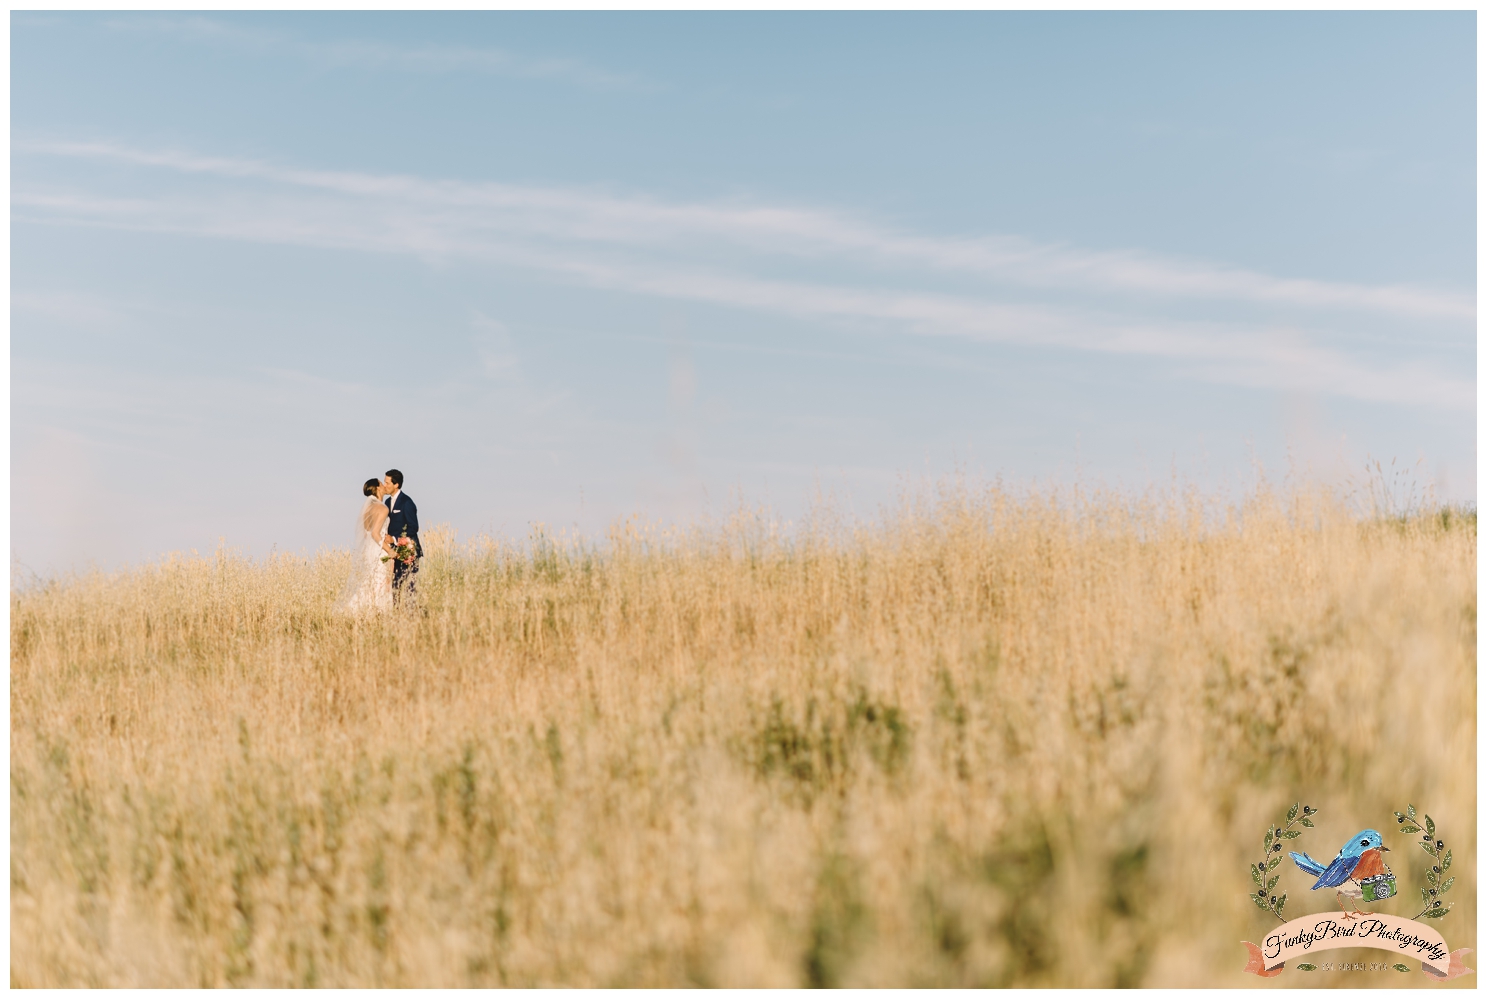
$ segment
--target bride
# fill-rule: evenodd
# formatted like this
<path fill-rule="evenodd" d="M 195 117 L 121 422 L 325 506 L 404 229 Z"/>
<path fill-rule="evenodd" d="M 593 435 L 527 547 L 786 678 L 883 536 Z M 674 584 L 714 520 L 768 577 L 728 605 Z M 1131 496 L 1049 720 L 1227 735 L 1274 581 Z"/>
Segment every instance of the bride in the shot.
<path fill-rule="evenodd" d="M 343 593 L 336 603 L 336 610 L 354 614 L 389 610 L 393 607 L 392 596 L 393 561 L 383 561 L 383 556 L 393 556 L 393 547 L 386 533 L 386 526 L 389 514 L 382 500 L 387 490 L 377 478 L 366 480 L 362 490 L 366 499 L 358 518 L 356 538 L 353 544 L 351 569 Z"/>

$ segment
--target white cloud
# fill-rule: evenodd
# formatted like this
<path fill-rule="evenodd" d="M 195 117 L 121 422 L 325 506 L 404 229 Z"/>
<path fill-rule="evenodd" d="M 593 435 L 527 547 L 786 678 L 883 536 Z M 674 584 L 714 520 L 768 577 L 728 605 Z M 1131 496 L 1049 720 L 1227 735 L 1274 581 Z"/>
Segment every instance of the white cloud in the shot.
<path fill-rule="evenodd" d="M 518 375 L 519 358 L 508 328 L 504 323 L 478 313 L 472 317 L 471 324 L 475 331 L 471 337 L 471 342 L 480 361 L 483 374 L 496 381 L 514 380 Z"/>
<path fill-rule="evenodd" d="M 102 143 L 20 141 L 14 151 L 166 170 L 210 182 L 150 196 L 123 197 L 16 182 L 12 197 L 16 220 L 114 227 L 233 239 L 483 262 L 532 269 L 592 287 L 804 317 L 884 326 L 922 335 L 948 335 L 1043 347 L 1157 357 L 1187 362 L 1193 374 L 1206 380 L 1313 389 L 1351 398 L 1467 410 L 1475 408 L 1475 382 L 1419 364 L 1383 367 L 1310 343 L 1305 324 L 1319 313 L 1379 314 L 1471 330 L 1475 309 L 1473 296 L 1404 286 L 1369 286 L 1291 279 L 1186 261 L 1040 245 L 1013 238 L 959 239 L 901 233 L 835 213 L 764 205 L 677 203 L 580 189 L 432 180 L 412 176 L 295 169 L 252 160 L 144 150 Z M 1192 322 L 1151 315 L 1150 302 L 1208 301 L 1286 309 L 1285 322 Z M 811 275 L 802 262 L 830 268 L 831 279 Z M 476 346 L 505 358 L 508 350 Z"/>
<path fill-rule="evenodd" d="M 287 168 L 253 160 L 145 150 L 104 143 L 19 141 L 15 151 L 161 167 L 185 173 L 254 180 L 360 198 L 377 198 L 427 212 L 458 210 L 465 226 L 583 241 L 646 246 L 709 238 L 776 255 L 842 255 L 945 272 L 969 274 L 1032 287 L 1120 293 L 1176 299 L 1229 300 L 1333 310 L 1384 312 L 1413 317 L 1475 322 L 1475 297 L 1471 294 L 1403 285 L 1366 285 L 1277 277 L 1248 270 L 1158 257 L 1133 251 L 1088 251 L 1003 236 L 976 238 L 930 237 L 899 233 L 829 212 L 780 206 L 673 203 L 566 188 L 429 180 L 415 177 Z"/>
<path fill-rule="evenodd" d="M 134 17 L 106 22 L 110 30 L 171 36 L 190 42 L 224 45 L 263 55 L 284 55 L 327 68 L 355 68 L 430 73 L 480 73 L 518 78 L 552 80 L 600 88 L 631 88 L 645 85 L 641 79 L 633 74 L 611 72 L 578 59 L 562 57 L 536 57 L 499 48 L 425 43 L 404 46 L 363 39 L 312 40 L 281 31 L 272 31 L 198 16 L 194 17 Z"/>
<path fill-rule="evenodd" d="M 124 310 L 112 303 L 105 302 L 92 295 L 60 292 L 14 292 L 11 297 L 12 312 L 34 315 L 78 327 L 105 328 L 117 325 L 124 317 Z"/>

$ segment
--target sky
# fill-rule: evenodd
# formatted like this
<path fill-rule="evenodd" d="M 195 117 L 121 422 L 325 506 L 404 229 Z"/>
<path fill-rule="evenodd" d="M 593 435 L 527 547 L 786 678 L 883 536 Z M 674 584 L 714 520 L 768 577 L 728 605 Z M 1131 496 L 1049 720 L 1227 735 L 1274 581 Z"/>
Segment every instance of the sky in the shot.
<path fill-rule="evenodd" d="M 598 537 L 618 518 L 686 524 L 761 505 L 788 521 L 823 499 L 862 519 L 945 477 L 1142 490 L 1178 480 L 1212 491 L 1290 477 L 1356 485 L 1373 458 L 1452 502 L 1475 502 L 1475 13 L 615 13 L 121 14 L 11 14 L 12 575 L 113 567 L 225 544 L 252 555 L 348 545 L 364 479 L 400 467 L 424 524 L 521 540 L 537 525 Z"/>

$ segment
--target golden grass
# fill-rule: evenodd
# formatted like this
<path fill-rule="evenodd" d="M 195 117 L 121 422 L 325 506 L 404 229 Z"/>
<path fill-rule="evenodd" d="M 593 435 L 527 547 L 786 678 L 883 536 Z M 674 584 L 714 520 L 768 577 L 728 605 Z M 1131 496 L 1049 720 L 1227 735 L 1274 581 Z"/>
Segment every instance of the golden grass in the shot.
<path fill-rule="evenodd" d="M 1246 898 L 1263 831 L 1296 799 L 1321 809 L 1317 828 L 1295 844 L 1321 856 L 1410 801 L 1432 814 L 1455 848 L 1456 907 L 1440 925 L 1451 947 L 1475 947 L 1475 519 L 1439 513 L 1391 522 L 1358 518 L 1325 494 L 1255 494 L 1240 504 L 953 488 L 860 527 L 821 515 L 789 533 L 750 513 L 711 527 L 671 531 L 619 525 L 601 546 L 536 536 L 522 547 L 432 537 L 421 581 L 423 615 L 354 623 L 331 614 L 349 556 L 172 558 L 141 569 L 30 586 L 11 595 L 11 978 L 14 985 L 1255 985 L 1239 943 L 1275 924 Z M 1334 907 L 1285 864 L 1290 916 Z M 1399 841 L 1392 864 L 1413 897 L 1427 858 Z M 1326 976 L 1326 984 L 1397 984 L 1394 974 Z M 1324 984 L 1293 970 L 1274 984 Z"/>

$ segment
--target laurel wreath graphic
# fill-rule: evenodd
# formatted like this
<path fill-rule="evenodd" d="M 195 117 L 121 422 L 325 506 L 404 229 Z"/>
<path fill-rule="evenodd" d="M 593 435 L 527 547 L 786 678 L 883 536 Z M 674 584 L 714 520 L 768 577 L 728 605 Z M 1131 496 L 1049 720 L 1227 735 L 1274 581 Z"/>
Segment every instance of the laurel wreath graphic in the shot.
<path fill-rule="evenodd" d="M 1257 906 L 1283 922 L 1288 893 L 1274 893 L 1280 876 L 1273 871 L 1282 863 L 1283 842 L 1297 839 L 1303 832 L 1294 825 L 1312 829 L 1318 810 L 1297 802 L 1287 812 L 1285 823 L 1268 827 L 1264 835 L 1263 856 L 1259 863 L 1251 865 L 1251 877 L 1257 889 L 1249 895 Z M 1411 918 L 1439 919 L 1445 916 L 1455 904 L 1445 902 L 1444 897 L 1454 885 L 1456 877 L 1445 877 L 1452 864 L 1452 853 L 1441 836 L 1433 819 L 1427 814 L 1423 816 L 1423 825 L 1414 805 L 1410 803 L 1403 812 L 1394 812 L 1400 832 L 1407 835 L 1424 832 L 1417 844 L 1436 861 L 1426 873 L 1427 885 L 1419 887 L 1424 907 Z"/>
<path fill-rule="evenodd" d="M 1284 824 L 1273 824 L 1266 829 L 1263 844 L 1264 856 L 1258 864 L 1251 864 L 1251 878 L 1257 888 L 1249 896 L 1261 910 L 1268 912 L 1283 923 L 1288 893 L 1275 894 L 1280 875 L 1274 872 L 1283 860 L 1283 843 L 1301 837 L 1303 829 L 1295 827 L 1313 828 L 1318 809 L 1297 802 L 1288 810 Z M 1455 904 L 1444 902 L 1444 896 L 1455 885 L 1455 877 L 1445 877 L 1452 864 L 1452 854 L 1429 814 L 1423 815 L 1423 825 L 1414 806 L 1409 804 L 1404 812 L 1394 811 L 1400 833 L 1408 835 L 1423 833 L 1417 844 L 1436 861 L 1426 873 L 1427 885 L 1420 887 L 1424 907 L 1413 918 L 1441 919 Z M 1302 963 L 1295 966 L 1302 971 L 1318 970 L 1315 964 Z M 1409 972 L 1408 966 L 1398 963 L 1388 966 L 1399 972 Z"/>
<path fill-rule="evenodd" d="M 1412 918 L 1423 918 L 1438 919 L 1444 917 L 1455 904 L 1445 904 L 1443 897 L 1451 888 L 1456 880 L 1454 876 L 1441 880 L 1452 864 L 1452 855 L 1442 838 L 1437 838 L 1437 826 L 1428 814 L 1424 816 L 1424 834 L 1419 842 L 1420 848 L 1437 860 L 1426 874 L 1428 885 L 1420 888 L 1424 908 Z M 1401 833 L 1412 835 L 1421 831 L 1415 807 L 1408 804 L 1405 813 L 1394 811 Z"/>
<path fill-rule="evenodd" d="M 1291 828 L 1298 823 L 1305 828 L 1315 827 L 1312 820 L 1318 810 L 1298 802 L 1289 807 L 1284 826 L 1277 824 L 1267 828 L 1264 838 L 1264 855 L 1260 863 L 1251 865 L 1251 877 L 1257 888 L 1249 895 L 1259 908 L 1270 913 L 1283 923 L 1285 919 L 1283 912 L 1289 894 L 1274 895 L 1274 890 L 1279 880 L 1279 874 L 1270 874 L 1280 865 L 1282 858 L 1283 841 L 1294 840 L 1302 834 L 1302 830 Z"/>

